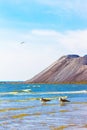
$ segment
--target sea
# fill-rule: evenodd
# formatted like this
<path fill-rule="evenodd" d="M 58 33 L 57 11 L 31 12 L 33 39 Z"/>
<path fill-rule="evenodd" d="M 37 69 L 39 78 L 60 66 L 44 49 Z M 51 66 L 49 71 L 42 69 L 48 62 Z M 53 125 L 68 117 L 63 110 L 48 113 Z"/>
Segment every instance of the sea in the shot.
<path fill-rule="evenodd" d="M 0 130 L 87 130 L 87 84 L 9 84 L 11 83 L 7 84 L 3 83 L 4 84 L 0 84 Z M 65 97 L 71 102 L 65 103 L 60 103 L 59 98 L 60 97 Z M 40 99 L 43 98 L 50 99 L 50 101 L 45 103 L 41 102 Z"/>

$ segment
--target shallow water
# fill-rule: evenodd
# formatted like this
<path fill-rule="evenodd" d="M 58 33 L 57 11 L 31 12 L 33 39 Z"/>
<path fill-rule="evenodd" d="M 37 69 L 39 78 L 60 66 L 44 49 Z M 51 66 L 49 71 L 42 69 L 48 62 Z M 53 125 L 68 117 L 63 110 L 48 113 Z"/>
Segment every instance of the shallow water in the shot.
<path fill-rule="evenodd" d="M 0 130 L 47 130 L 87 130 L 87 85 L 60 85 L 54 84 L 56 85 L 42 84 L 0 84 Z M 59 96 L 67 96 L 70 101 L 69 103 L 64 104 L 60 104 L 58 100 Z M 50 102 L 45 103 L 41 103 L 40 99 L 41 97 L 48 98 L 52 99 L 51 100 Z"/>

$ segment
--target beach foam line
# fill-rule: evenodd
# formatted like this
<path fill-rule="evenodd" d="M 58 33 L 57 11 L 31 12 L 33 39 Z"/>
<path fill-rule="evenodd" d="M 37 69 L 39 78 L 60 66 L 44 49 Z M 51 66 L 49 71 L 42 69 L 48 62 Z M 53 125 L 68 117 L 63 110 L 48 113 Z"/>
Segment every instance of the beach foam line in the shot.
<path fill-rule="evenodd" d="M 24 89 L 21 91 L 26 92 L 32 92 L 32 90 L 30 89 Z"/>
<path fill-rule="evenodd" d="M 57 92 L 30 92 L 30 90 L 24 90 L 20 92 L 15 92 L 17 91 L 13 92 L 1 92 L 0 95 L 18 95 L 22 94 L 20 95 L 24 94 L 22 95 L 26 94 L 35 95 L 48 94 L 81 94 L 82 93 L 87 94 L 87 90 L 77 91 L 71 91 Z"/>
<path fill-rule="evenodd" d="M 12 92 L 1 92 L 0 95 L 20 95 L 18 94 L 22 95 L 33 92 L 30 90 L 32 89 L 24 89 L 24 90 Z"/>
<path fill-rule="evenodd" d="M 58 92 L 38 92 L 40 93 L 36 92 L 32 92 L 31 94 L 78 94 L 85 93 L 86 95 L 87 91 L 87 90 L 83 90 L 81 91 L 70 91 Z"/>
<path fill-rule="evenodd" d="M 13 95 L 17 95 L 19 93 L 15 91 L 16 92 L 1 92 L 0 95 L 9 95 L 7 94 L 11 95 L 9 94 Z"/>

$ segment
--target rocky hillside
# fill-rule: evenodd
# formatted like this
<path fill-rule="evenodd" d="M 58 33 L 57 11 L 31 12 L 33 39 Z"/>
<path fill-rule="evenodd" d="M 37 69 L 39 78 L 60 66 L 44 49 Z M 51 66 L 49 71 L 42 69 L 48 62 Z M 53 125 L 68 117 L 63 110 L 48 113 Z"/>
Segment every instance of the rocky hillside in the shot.
<path fill-rule="evenodd" d="M 35 76 L 31 79 L 26 81 L 26 83 L 57 83 L 72 82 L 87 82 L 87 55 L 86 55 L 82 57 L 81 57 L 77 55 L 66 55 L 68 56 L 64 56 L 60 58 L 60 59 L 55 62 L 50 66 L 44 70 L 40 73 Z"/>

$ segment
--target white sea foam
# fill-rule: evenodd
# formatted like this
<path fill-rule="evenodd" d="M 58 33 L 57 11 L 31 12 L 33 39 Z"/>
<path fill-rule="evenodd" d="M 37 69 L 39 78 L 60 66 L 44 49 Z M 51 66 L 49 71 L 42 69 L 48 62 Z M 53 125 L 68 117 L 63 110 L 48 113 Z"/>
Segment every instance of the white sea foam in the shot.
<path fill-rule="evenodd" d="M 21 91 L 25 92 L 32 92 L 32 90 L 30 89 L 25 89 Z"/>
<path fill-rule="evenodd" d="M 17 91 L 13 92 L 4 92 L 0 93 L 0 95 L 13 95 L 24 94 L 25 93 L 26 94 L 27 93 L 32 95 L 35 94 L 33 95 L 38 94 L 38 95 L 45 94 L 79 94 L 84 93 L 82 94 L 87 94 L 87 90 L 77 91 L 71 91 L 57 92 L 32 92 L 31 89 L 25 89 L 19 92 L 18 91 L 16 92 Z"/>
<path fill-rule="evenodd" d="M 34 85 L 31 87 L 38 88 L 42 86 L 39 85 Z"/>
<path fill-rule="evenodd" d="M 84 90 L 80 91 L 70 91 L 58 92 L 38 92 L 40 93 L 36 92 L 32 92 L 32 94 L 78 94 L 83 93 L 87 93 L 87 90 Z"/>

